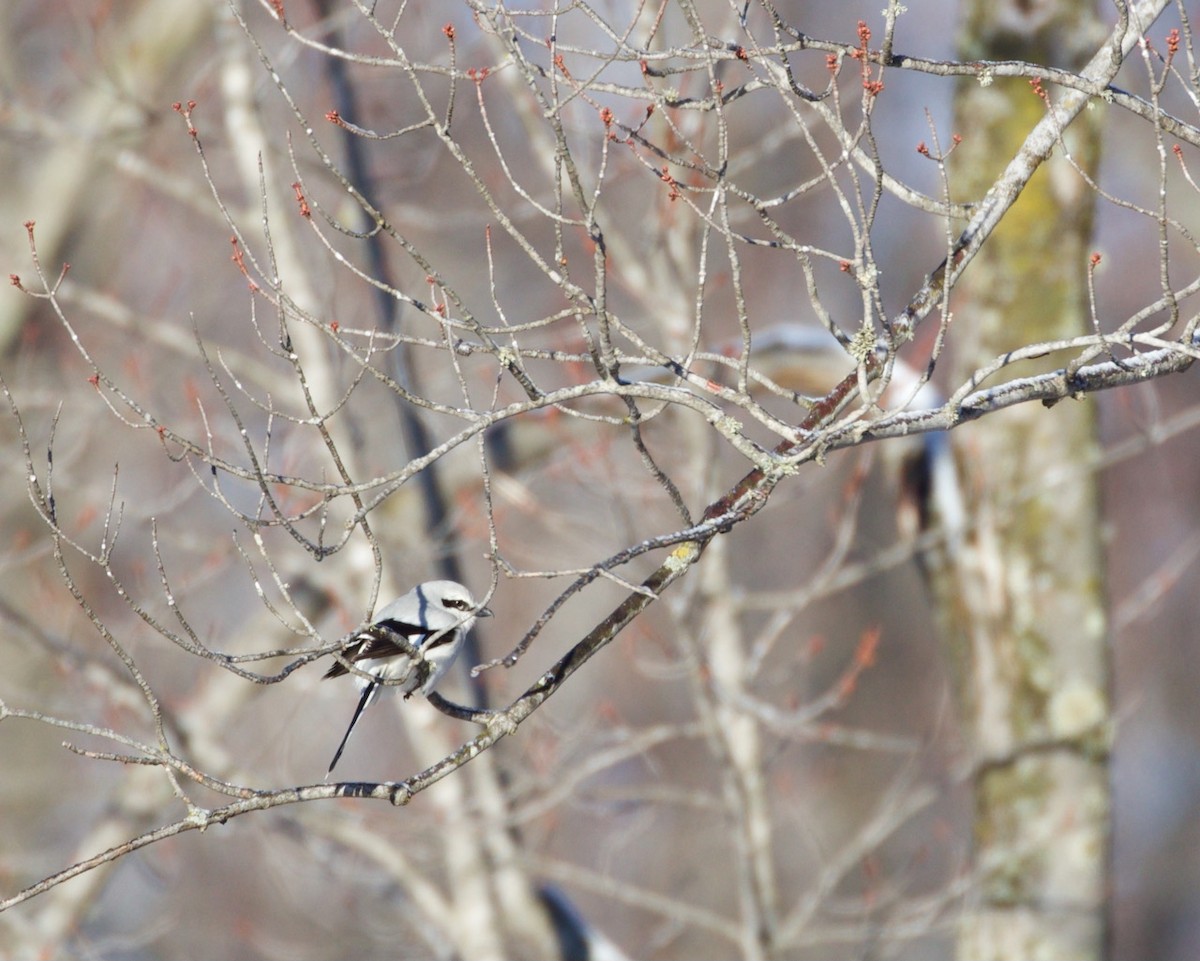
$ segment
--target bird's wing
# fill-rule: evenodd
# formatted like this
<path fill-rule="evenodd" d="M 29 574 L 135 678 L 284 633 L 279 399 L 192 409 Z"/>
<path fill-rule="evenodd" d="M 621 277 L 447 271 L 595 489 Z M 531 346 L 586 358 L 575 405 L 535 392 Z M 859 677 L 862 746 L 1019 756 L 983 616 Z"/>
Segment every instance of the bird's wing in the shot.
<path fill-rule="evenodd" d="M 411 647 L 420 647 L 422 639 L 431 632 L 428 628 L 392 619 L 376 623 L 355 637 L 342 653 L 344 659 L 357 665 L 361 662 L 409 654 Z M 340 676 L 349 673 L 347 667 L 339 661 L 335 661 L 321 679 L 326 679 Z"/>

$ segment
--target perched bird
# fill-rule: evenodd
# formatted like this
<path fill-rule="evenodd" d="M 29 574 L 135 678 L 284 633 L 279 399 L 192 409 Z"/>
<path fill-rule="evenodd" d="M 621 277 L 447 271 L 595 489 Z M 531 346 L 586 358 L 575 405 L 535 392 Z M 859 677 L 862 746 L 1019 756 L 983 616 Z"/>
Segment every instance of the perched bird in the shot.
<path fill-rule="evenodd" d="M 327 772 L 332 773 L 362 712 L 385 691 L 401 691 L 406 698 L 419 689 L 427 695 L 448 671 L 462 648 L 465 637 L 477 617 L 491 616 L 492 612 L 475 601 L 466 587 L 454 581 L 439 580 L 422 583 L 383 608 L 369 627 L 353 637 L 342 652 L 342 657 L 373 678 L 355 677 L 362 693 L 354 714 Z M 322 680 L 351 673 L 340 660 L 328 669 Z M 386 685 L 376 679 L 401 680 L 400 684 Z"/>

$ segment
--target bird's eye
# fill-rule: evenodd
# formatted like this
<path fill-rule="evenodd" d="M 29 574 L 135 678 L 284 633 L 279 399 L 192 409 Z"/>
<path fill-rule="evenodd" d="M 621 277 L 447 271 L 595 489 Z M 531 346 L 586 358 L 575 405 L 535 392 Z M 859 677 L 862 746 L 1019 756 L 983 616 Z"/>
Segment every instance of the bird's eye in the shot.
<path fill-rule="evenodd" d="M 459 599 L 448 599 L 444 601 L 445 606 L 452 607 L 461 610 L 465 610 L 469 608 L 469 606 L 466 602 Z"/>

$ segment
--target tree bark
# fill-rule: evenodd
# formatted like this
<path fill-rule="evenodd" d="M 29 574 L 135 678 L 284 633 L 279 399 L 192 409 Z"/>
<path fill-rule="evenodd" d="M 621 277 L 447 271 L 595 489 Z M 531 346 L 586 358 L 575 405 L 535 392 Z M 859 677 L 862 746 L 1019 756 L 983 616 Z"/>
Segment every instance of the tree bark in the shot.
<path fill-rule="evenodd" d="M 1097 435 L 1094 401 L 1064 402 L 1051 411 L 1025 404 L 952 435 L 970 524 L 949 565 L 934 569 L 933 581 L 940 617 L 952 654 L 972 762 L 974 884 L 957 933 L 959 958 L 1100 958 L 1107 942 L 1106 889 L 1111 807 L 1108 779 L 1110 696 L 1099 493 L 1094 469 Z M 1086 267 L 1092 216 L 1092 192 L 1056 147 L 957 288 L 954 304 L 952 383 L 1018 344 L 1088 333 Z M 1098 25 L 1087 4 L 1034 5 L 975 0 L 968 5 L 959 50 L 967 58 L 1016 59 L 1078 68 Z M 951 182 L 960 199 L 980 197 L 1047 105 L 1026 79 L 990 83 L 964 82 L 956 94 L 957 131 L 963 138 Z M 1066 148 L 1080 167 L 1094 176 L 1099 154 L 1099 125 L 1085 114 L 1066 132 Z"/>

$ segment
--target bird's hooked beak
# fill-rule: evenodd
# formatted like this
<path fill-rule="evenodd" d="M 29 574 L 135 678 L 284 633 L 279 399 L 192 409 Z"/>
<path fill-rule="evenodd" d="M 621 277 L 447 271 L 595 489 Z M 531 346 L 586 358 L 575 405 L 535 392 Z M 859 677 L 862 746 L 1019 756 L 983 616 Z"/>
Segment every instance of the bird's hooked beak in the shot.
<path fill-rule="evenodd" d="M 493 616 L 493 612 L 489 608 L 481 606 L 473 613 L 477 617 L 489 617 Z"/>

